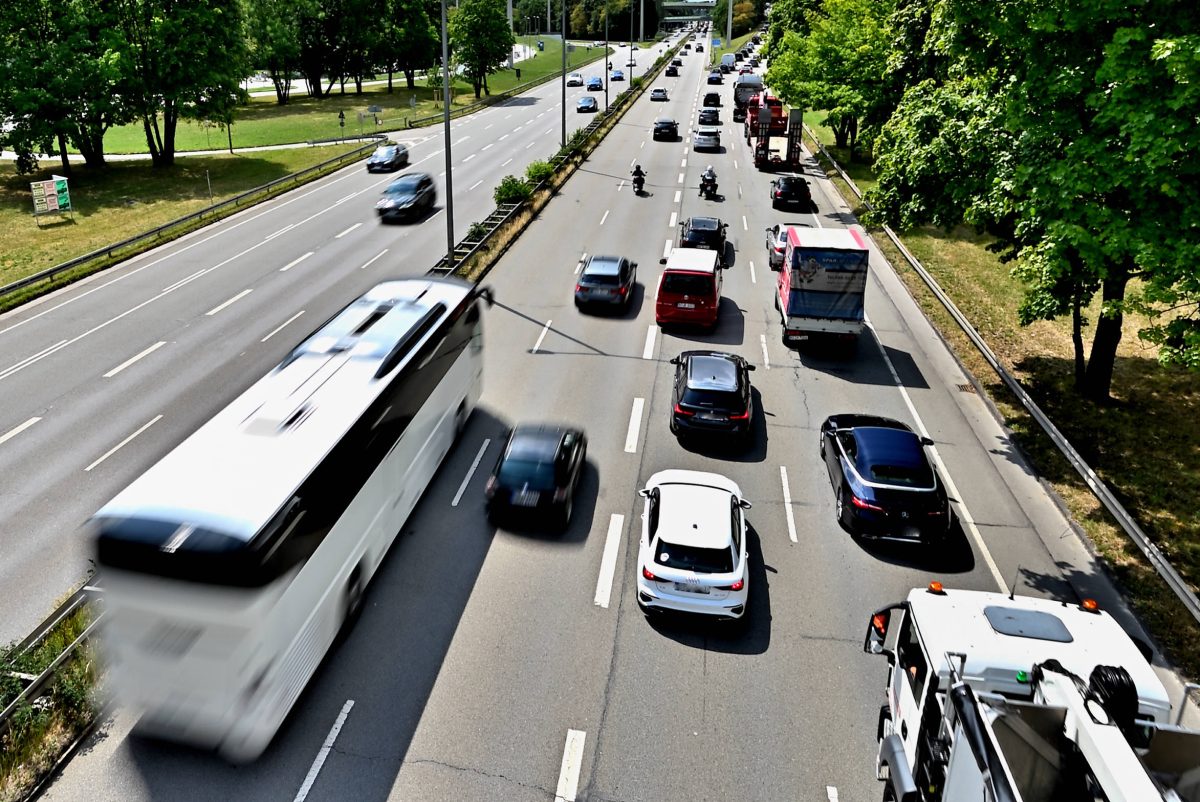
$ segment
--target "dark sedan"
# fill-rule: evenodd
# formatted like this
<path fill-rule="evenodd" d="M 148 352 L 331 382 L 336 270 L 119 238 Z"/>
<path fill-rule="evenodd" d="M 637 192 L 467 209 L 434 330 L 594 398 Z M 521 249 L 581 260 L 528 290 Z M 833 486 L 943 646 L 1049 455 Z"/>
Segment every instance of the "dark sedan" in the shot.
<path fill-rule="evenodd" d="M 678 247 L 707 249 L 716 251 L 724 263 L 724 255 L 727 225 L 716 217 L 690 217 L 682 223 Z"/>
<path fill-rule="evenodd" d="M 598 103 L 595 97 L 589 96 L 583 96 L 578 99 L 577 104 L 577 112 L 597 112 L 599 109 Z"/>
<path fill-rule="evenodd" d="M 569 523 L 573 508 L 573 502 L 585 465 L 587 443 L 585 433 L 575 428 L 543 425 L 521 425 L 512 430 L 485 488 L 486 507 L 489 520 L 494 523 L 513 518 L 549 520 L 565 528 Z"/>
<path fill-rule="evenodd" d="M 377 202 L 376 209 L 379 216 L 383 221 L 407 217 L 415 217 L 428 211 L 436 203 L 436 191 L 433 179 L 428 173 L 408 173 L 391 182 L 383 193 L 383 198 Z"/>
<path fill-rule="evenodd" d="M 409 160 L 408 150 L 405 146 L 394 143 L 378 147 L 368 159 L 366 167 L 368 172 L 385 171 L 393 171 L 401 168 L 408 164 Z"/>
<path fill-rule="evenodd" d="M 671 65 L 666 68 L 665 73 L 666 77 L 679 77 L 679 72 L 677 66 Z"/>
<path fill-rule="evenodd" d="M 703 96 L 702 106 L 706 108 L 717 108 L 721 106 L 721 101 L 719 93 L 715 92 L 708 92 Z"/>
<path fill-rule="evenodd" d="M 919 543 L 937 543 L 943 541 L 951 526 L 952 517 L 946 492 L 924 448 L 934 441 L 917 435 L 906 425 L 893 419 L 859 414 L 842 414 L 828 417 L 821 426 L 820 453 L 826 465 L 836 497 L 836 515 L 840 524 L 854 536 Z"/>
<path fill-rule="evenodd" d="M 670 363 L 676 366 L 670 423 L 670 431 L 678 437 L 693 435 L 732 438 L 741 445 L 747 445 L 753 433 L 753 404 L 749 372 L 755 369 L 741 357 L 723 352 L 707 351 L 687 351 L 672 359 Z"/>
<path fill-rule="evenodd" d="M 671 141 L 678 139 L 678 123 L 674 119 L 666 117 L 661 117 L 656 120 L 654 124 L 652 136 L 653 140 L 665 139 Z"/>
<path fill-rule="evenodd" d="M 588 260 L 581 272 L 575 287 L 574 301 L 577 308 L 595 305 L 615 306 L 622 310 L 627 309 L 633 298 L 633 290 L 635 285 L 637 264 L 623 257 L 592 255 Z"/>
<path fill-rule="evenodd" d="M 700 125 L 721 125 L 720 113 L 718 108 L 705 107 L 699 110 L 697 123 Z"/>
<path fill-rule="evenodd" d="M 807 210 L 812 204 L 811 190 L 807 180 L 800 176 L 782 176 L 771 182 L 770 196 L 773 208 L 789 205 L 797 205 Z"/>
<path fill-rule="evenodd" d="M 710 72 L 707 78 L 707 84 L 723 84 L 723 75 L 719 70 L 715 70 Z"/>

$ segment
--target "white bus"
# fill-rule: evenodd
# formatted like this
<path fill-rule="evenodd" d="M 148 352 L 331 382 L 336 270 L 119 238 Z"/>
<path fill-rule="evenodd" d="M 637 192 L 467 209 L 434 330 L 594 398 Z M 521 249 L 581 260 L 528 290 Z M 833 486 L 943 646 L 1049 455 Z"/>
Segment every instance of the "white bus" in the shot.
<path fill-rule="evenodd" d="M 267 746 L 342 627 L 357 612 L 365 587 L 473 410 L 481 391 L 482 362 L 481 297 L 490 302 L 490 293 L 455 280 L 422 278 L 383 282 L 345 308 L 298 346 L 283 362 L 198 429 L 95 514 L 92 523 L 107 607 L 101 643 L 117 698 L 140 714 L 139 731 L 219 750 L 228 760 L 254 760 Z"/>

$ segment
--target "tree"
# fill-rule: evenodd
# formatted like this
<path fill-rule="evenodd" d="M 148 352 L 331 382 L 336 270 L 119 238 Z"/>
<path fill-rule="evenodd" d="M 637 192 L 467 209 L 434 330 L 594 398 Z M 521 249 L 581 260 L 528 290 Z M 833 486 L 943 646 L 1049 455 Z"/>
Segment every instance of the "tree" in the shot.
<path fill-rule="evenodd" d="M 141 118 L 152 162 L 157 167 L 167 167 L 174 163 L 176 129 L 180 118 L 199 118 L 206 98 L 222 98 L 235 95 L 243 78 L 250 74 L 241 0 L 116 0 L 117 15 L 125 38 L 125 51 L 122 55 L 129 78 L 129 100 L 137 116 Z"/>
<path fill-rule="evenodd" d="M 455 49 L 455 60 L 463 66 L 467 79 L 471 81 L 477 99 L 483 92 L 489 93 L 487 87 L 487 76 L 495 71 L 509 58 L 515 39 L 507 20 L 505 0 L 462 0 L 449 21 L 450 37 Z"/>
<path fill-rule="evenodd" d="M 316 98 L 325 97 L 340 76 L 335 65 L 337 61 L 336 53 L 339 0 L 319 0 L 296 8 L 299 49 L 299 70 L 304 77 L 310 96 Z M 325 87 L 323 81 L 327 74 L 331 77 L 329 86 Z"/>
<path fill-rule="evenodd" d="M 18 154 L 18 168 L 26 172 L 36 168 L 36 153 L 59 151 L 63 170 L 70 173 L 66 143 L 75 146 L 90 167 L 104 166 L 103 135 L 110 127 L 133 119 L 122 93 L 124 78 L 119 53 L 123 44 L 109 5 L 97 0 L 31 0 L 13 5 L 10 12 L 0 17 L 0 42 L 6 55 L 6 83 L 0 95 L 0 118 L 11 120 L 12 129 L 8 134 L 9 147 Z"/>
<path fill-rule="evenodd" d="M 440 22 L 435 24 L 430 15 L 430 4 L 425 0 L 390 0 L 386 15 L 386 33 L 381 40 L 380 55 L 388 70 L 388 92 L 392 91 L 392 74 L 396 69 L 404 74 L 408 89 L 415 89 L 415 71 L 431 68 L 439 59 L 440 51 Z"/>
<path fill-rule="evenodd" d="M 315 13 L 316 0 L 247 0 L 247 30 L 253 63 L 256 67 L 266 70 L 274 85 L 278 105 L 286 105 L 290 97 L 291 80 L 300 63 L 301 50 L 300 33 L 300 19 Z"/>

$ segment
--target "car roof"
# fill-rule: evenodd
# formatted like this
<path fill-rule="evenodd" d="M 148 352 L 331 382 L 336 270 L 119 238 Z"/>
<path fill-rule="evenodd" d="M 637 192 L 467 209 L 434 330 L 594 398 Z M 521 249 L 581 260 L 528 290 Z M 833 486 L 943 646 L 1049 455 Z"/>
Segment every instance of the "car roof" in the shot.
<path fill-rule="evenodd" d="M 668 261 L 663 274 L 670 272 L 686 272 L 702 274 L 715 274 L 718 269 L 718 255 L 715 250 L 696 248 L 674 248 L 668 257 Z"/>
<path fill-rule="evenodd" d="M 520 460 L 542 462 L 549 462 L 553 460 L 565 435 L 572 430 L 563 427 L 529 424 L 514 427 L 505 457 Z"/>
<path fill-rule="evenodd" d="M 619 271 L 619 267 L 622 257 L 616 256 L 594 255 L 589 260 L 582 272 L 583 274 L 604 275 L 617 275 Z"/>
<path fill-rule="evenodd" d="M 685 352 L 687 367 L 687 386 L 692 389 L 702 390 L 735 391 L 739 387 L 738 357 L 720 352 Z"/>
<path fill-rule="evenodd" d="M 661 123 L 678 124 L 674 119 L 670 117 L 662 116 L 655 120 L 656 124 Z"/>
<path fill-rule="evenodd" d="M 407 189 L 417 184 L 422 179 L 431 177 L 427 173 L 415 172 L 410 172 L 403 174 L 388 184 L 387 190 L 390 190 L 403 188 Z"/>
<path fill-rule="evenodd" d="M 868 466 L 877 465 L 888 465 L 928 470 L 929 466 L 920 438 L 914 432 L 902 429 L 866 426 L 852 429 L 853 435 L 858 448 L 855 458 L 856 465 L 863 476 L 871 476 Z"/>
<path fill-rule="evenodd" d="M 688 219 L 686 223 L 689 228 L 693 230 L 708 231 L 715 231 L 720 229 L 720 222 L 718 218 L 712 217 L 695 216 Z"/>
<path fill-rule="evenodd" d="M 659 537 L 675 544 L 703 548 L 720 549 L 729 547 L 731 543 L 730 510 L 730 491 L 724 487 L 712 486 L 701 481 L 686 481 L 682 482 L 667 482 L 659 485 L 659 527 L 657 533 Z"/>

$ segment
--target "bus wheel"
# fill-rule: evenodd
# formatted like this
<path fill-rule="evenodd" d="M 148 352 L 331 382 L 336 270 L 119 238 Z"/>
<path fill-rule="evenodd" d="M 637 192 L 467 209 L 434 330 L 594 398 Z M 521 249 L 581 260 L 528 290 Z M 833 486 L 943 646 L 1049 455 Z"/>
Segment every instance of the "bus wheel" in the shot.
<path fill-rule="evenodd" d="M 460 403 L 455 415 L 455 427 L 454 431 L 456 440 L 460 437 L 465 429 L 467 423 L 468 417 L 465 400 Z"/>
<path fill-rule="evenodd" d="M 363 600 L 363 582 L 360 568 L 356 567 L 352 573 L 347 584 L 344 597 L 342 631 L 346 632 L 357 619 L 361 612 Z"/>

